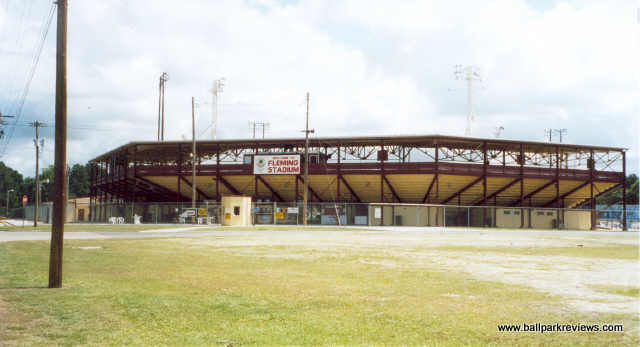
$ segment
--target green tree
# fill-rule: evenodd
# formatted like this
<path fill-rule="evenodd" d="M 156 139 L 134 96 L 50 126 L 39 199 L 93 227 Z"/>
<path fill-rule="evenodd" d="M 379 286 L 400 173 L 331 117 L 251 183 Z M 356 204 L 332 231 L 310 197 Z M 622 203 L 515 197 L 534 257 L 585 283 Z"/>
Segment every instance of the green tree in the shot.
<path fill-rule="evenodd" d="M 632 174 L 626 177 L 627 194 L 626 195 L 626 203 L 629 205 L 637 205 L 639 202 L 639 194 L 638 175 Z M 611 191 L 598 198 L 598 203 L 608 205 L 622 204 L 622 189 L 623 188 L 619 187 Z"/>
<path fill-rule="evenodd" d="M 72 166 L 69 172 L 69 197 L 85 197 L 89 195 L 90 185 L 89 168 L 89 164 L 84 165 L 76 164 Z"/>
<path fill-rule="evenodd" d="M 54 167 L 53 165 L 44 169 L 40 175 L 40 176 L 41 202 L 45 202 L 52 201 L 53 196 L 54 180 Z"/>
<path fill-rule="evenodd" d="M 90 184 L 89 175 L 89 166 L 87 165 L 76 164 L 69 168 L 67 173 L 68 191 L 68 198 L 85 197 L 89 195 Z M 44 169 L 40 175 L 41 189 L 41 201 L 52 201 L 53 197 L 54 181 L 54 166 L 50 166 Z"/>
<path fill-rule="evenodd" d="M 7 194 L 8 194 L 9 208 L 19 207 L 21 203 L 20 200 L 20 189 L 23 182 L 23 176 L 18 172 L 7 166 L 2 162 L 0 162 L 0 197 L 2 209 L 0 215 L 4 215 L 6 210 Z M 7 192 L 13 188 L 13 192 Z"/>

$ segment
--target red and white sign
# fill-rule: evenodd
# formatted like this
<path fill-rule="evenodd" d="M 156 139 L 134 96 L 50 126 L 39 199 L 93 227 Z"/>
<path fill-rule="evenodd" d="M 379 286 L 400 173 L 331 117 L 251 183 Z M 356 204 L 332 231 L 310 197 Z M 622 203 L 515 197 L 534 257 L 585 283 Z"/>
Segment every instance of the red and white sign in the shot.
<path fill-rule="evenodd" d="M 255 155 L 253 168 L 254 174 L 258 175 L 295 175 L 300 174 L 300 155 Z"/>
<path fill-rule="evenodd" d="M 24 205 L 25 207 L 28 201 L 28 199 L 27 195 L 23 195 L 22 200 L 23 207 Z"/>

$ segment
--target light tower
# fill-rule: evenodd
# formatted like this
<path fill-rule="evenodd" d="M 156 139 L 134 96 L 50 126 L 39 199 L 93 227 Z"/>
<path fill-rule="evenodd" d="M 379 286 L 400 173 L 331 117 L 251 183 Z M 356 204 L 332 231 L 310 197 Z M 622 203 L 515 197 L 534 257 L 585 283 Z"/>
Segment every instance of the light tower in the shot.
<path fill-rule="evenodd" d="M 212 139 L 215 140 L 217 135 L 217 129 L 218 111 L 220 108 L 220 115 L 222 110 L 221 94 L 223 91 L 223 87 L 225 86 L 226 80 L 224 77 L 214 80 L 213 84 L 212 93 L 212 122 L 211 126 L 212 130 Z"/>
<path fill-rule="evenodd" d="M 472 108 L 473 81 L 482 81 L 481 75 L 478 67 L 471 65 L 467 66 L 457 65 L 456 64 L 454 73 L 457 80 L 463 79 L 467 81 L 467 125 L 465 131 L 465 136 L 473 136 L 473 122 L 475 118 Z"/>

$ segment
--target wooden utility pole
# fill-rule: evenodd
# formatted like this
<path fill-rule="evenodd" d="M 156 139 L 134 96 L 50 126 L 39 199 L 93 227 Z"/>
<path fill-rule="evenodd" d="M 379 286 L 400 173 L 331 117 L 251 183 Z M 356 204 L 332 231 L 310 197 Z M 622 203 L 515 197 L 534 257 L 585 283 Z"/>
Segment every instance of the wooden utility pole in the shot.
<path fill-rule="evenodd" d="M 192 154 L 193 152 L 192 161 L 192 208 L 195 209 L 196 207 L 196 147 L 195 124 L 195 100 L 192 96 Z M 195 224 L 196 215 L 192 216 L 192 224 Z M 197 210 L 194 211 L 197 213 Z"/>
<path fill-rule="evenodd" d="M 41 149 L 42 144 L 39 138 L 39 128 L 45 124 L 38 121 L 34 121 L 29 125 L 35 128 L 35 136 L 34 141 L 36 156 L 35 179 L 35 193 L 34 200 L 35 198 L 34 219 L 34 227 L 38 226 L 39 205 L 40 199 L 39 174 L 39 156 Z"/>
<path fill-rule="evenodd" d="M 56 93 L 55 116 L 55 143 L 54 176 L 53 219 L 51 238 L 49 277 L 49 288 L 61 288 L 62 282 L 63 236 L 67 202 L 66 158 L 67 132 L 67 75 L 66 71 L 67 39 L 67 8 L 68 0 L 57 0 L 57 43 L 56 66 Z"/>
<path fill-rule="evenodd" d="M 309 94 L 307 91 L 306 98 L 306 117 L 305 140 L 305 149 L 304 172 L 304 179 L 303 202 L 303 225 L 307 225 L 308 209 L 308 200 L 309 180 L 308 176 L 309 164 L 309 134 L 315 131 L 309 129 Z"/>

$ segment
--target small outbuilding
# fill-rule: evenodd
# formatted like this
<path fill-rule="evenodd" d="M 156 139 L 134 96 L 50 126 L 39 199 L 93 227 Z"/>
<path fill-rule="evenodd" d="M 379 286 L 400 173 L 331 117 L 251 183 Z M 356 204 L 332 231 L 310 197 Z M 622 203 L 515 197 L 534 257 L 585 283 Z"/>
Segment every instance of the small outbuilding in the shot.
<path fill-rule="evenodd" d="M 251 201 L 251 196 L 233 195 L 229 196 L 222 196 L 221 202 L 222 208 L 222 226 L 252 226 Z"/>

